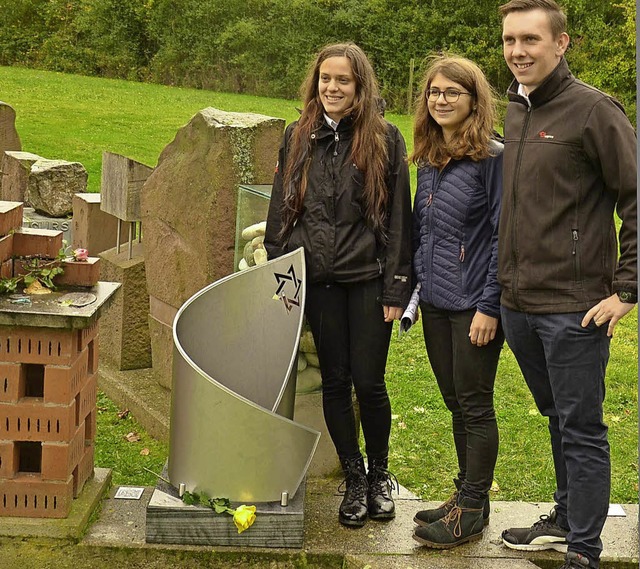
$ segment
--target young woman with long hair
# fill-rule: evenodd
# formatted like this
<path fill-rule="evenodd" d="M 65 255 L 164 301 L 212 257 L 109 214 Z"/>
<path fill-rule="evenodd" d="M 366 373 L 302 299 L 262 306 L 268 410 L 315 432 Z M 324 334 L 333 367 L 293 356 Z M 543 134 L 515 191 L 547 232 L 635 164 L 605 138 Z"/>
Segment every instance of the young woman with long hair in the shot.
<path fill-rule="evenodd" d="M 366 56 L 358 46 L 348 43 L 327 46 L 318 53 L 303 87 L 304 106 L 299 120 L 288 126 L 281 145 L 268 215 L 265 245 L 270 258 L 304 247 L 308 281 L 305 311 L 317 347 L 322 379 L 324 417 L 344 470 L 346 491 L 338 512 L 341 524 L 361 527 L 367 519 L 391 519 L 396 514 L 388 468 L 388 450 L 391 421 L 391 410 L 384 377 L 393 319 L 399 319 L 411 293 L 411 203 L 405 143 L 397 128 L 383 119 L 375 74 Z M 367 473 L 359 445 L 352 400 L 352 388 L 358 400 L 368 464 Z"/>
<path fill-rule="evenodd" d="M 498 448 L 498 433 L 493 403 L 493 390 L 498 361 L 504 338 L 500 325 L 500 290 L 497 280 L 497 242 L 502 183 L 502 144 L 493 139 L 494 101 L 491 89 L 481 70 L 472 62 L 462 57 L 439 56 L 432 58 L 426 71 L 415 117 L 414 150 L 410 158 L 418 167 L 418 181 L 413 214 L 413 261 L 415 274 L 420 285 L 420 306 L 427 353 L 443 399 L 452 416 L 453 436 L 459 469 L 455 483 L 457 489 L 449 500 L 436 509 L 419 511 L 413 520 L 418 524 L 413 537 L 421 544 L 435 548 L 449 548 L 480 537 L 489 516 L 488 492 L 492 483 Z"/>

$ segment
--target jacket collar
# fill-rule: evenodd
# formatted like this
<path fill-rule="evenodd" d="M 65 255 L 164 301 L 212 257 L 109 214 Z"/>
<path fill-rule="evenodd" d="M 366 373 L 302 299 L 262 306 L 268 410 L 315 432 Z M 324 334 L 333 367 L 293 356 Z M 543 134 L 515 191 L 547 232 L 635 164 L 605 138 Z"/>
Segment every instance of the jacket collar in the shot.
<path fill-rule="evenodd" d="M 326 122 L 323 115 L 321 115 L 318 125 L 313 133 L 315 139 L 324 138 L 329 136 L 333 137 L 336 132 L 341 136 L 341 138 L 345 135 L 352 132 L 353 120 L 350 115 L 345 117 L 340 120 L 336 131 L 331 128 Z"/>
<path fill-rule="evenodd" d="M 545 79 L 528 97 L 532 107 L 539 107 L 555 97 L 563 91 L 576 80 L 569 69 L 566 59 L 563 56 L 556 67 Z M 507 91 L 508 97 L 510 101 L 526 104 L 525 100 L 522 96 L 518 95 L 518 82 L 514 79 Z"/>

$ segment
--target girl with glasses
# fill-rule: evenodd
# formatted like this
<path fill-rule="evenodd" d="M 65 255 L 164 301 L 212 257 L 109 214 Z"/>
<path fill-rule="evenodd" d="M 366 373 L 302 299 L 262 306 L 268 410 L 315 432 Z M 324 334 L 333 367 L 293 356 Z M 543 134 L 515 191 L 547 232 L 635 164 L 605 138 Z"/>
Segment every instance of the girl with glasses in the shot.
<path fill-rule="evenodd" d="M 301 247 L 305 251 L 307 282 L 306 314 L 317 348 L 322 378 L 324 416 L 345 475 L 345 494 L 339 509 L 339 521 L 346 526 L 363 526 L 367 518 L 382 520 L 394 518 L 395 510 L 387 461 L 391 423 L 391 410 L 384 377 L 393 320 L 400 318 L 411 294 L 411 201 L 405 143 L 398 129 L 383 119 L 375 74 L 365 54 L 354 43 L 325 46 L 318 54 L 303 87 L 304 108 L 298 121 L 288 126 L 280 149 L 268 215 L 265 243 L 270 259 Z M 359 445 L 351 390 L 355 389 L 369 467 L 367 472 Z"/>
<path fill-rule="evenodd" d="M 488 496 L 498 452 L 498 432 L 493 403 L 493 390 L 498 360 L 504 339 L 500 324 L 500 290 L 497 280 L 497 240 L 502 181 L 502 145 L 493 137 L 494 103 L 491 89 L 481 70 L 471 61 L 461 57 L 439 56 L 431 59 L 423 80 L 423 87 L 416 111 L 414 134 L 414 151 L 410 158 L 418 167 L 418 181 L 413 214 L 413 265 L 420 287 L 420 303 L 426 350 L 443 399 L 452 416 L 453 437 L 458 463 L 456 490 L 448 500 L 437 508 L 418 512 L 415 516 L 414 540 L 428 547 L 445 549 L 480 538 L 490 513 Z"/>

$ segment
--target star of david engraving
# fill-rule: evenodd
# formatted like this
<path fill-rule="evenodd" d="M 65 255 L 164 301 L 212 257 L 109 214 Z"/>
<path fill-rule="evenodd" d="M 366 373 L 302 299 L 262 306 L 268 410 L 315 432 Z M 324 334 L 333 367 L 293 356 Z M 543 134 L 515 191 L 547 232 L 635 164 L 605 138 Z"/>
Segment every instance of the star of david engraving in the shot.
<path fill-rule="evenodd" d="M 274 298 L 278 298 L 282 300 L 288 313 L 292 310 L 293 306 L 300 306 L 300 302 L 299 295 L 302 282 L 296 275 L 295 269 L 293 265 L 290 265 L 289 269 L 284 273 L 274 273 L 274 276 L 278 285 Z"/>

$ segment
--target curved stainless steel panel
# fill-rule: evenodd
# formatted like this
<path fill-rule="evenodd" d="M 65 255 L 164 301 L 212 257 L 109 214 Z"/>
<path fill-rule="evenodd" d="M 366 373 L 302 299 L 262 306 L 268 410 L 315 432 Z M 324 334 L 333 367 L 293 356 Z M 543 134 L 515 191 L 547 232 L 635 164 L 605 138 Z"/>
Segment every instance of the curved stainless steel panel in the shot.
<path fill-rule="evenodd" d="M 293 421 L 298 339 L 301 331 L 305 293 L 304 252 L 299 250 L 259 266 L 226 277 L 199 291 L 181 307 L 173 323 L 174 357 L 169 458 L 169 478 L 174 486 L 184 483 L 189 491 L 205 492 L 212 497 L 226 497 L 233 501 L 260 502 L 280 501 L 283 491 L 293 497 L 305 474 L 317 445 L 320 433 Z"/>

